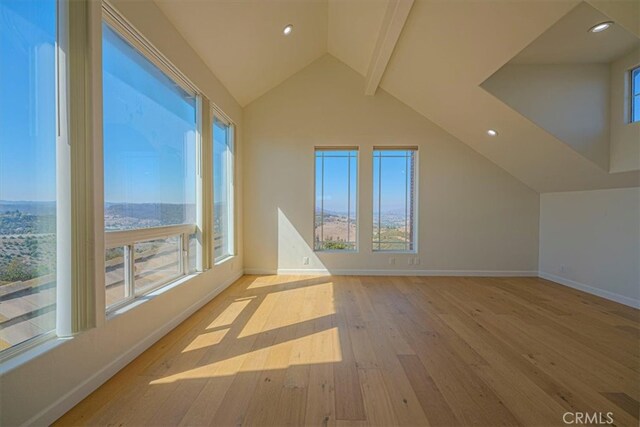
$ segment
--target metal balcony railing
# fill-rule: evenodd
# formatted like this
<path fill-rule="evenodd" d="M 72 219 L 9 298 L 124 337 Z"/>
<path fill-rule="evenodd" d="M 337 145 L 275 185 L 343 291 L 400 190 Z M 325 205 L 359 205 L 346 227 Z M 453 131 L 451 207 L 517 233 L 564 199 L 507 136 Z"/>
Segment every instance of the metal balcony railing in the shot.
<path fill-rule="evenodd" d="M 186 276 L 189 272 L 189 261 L 192 249 L 189 244 L 190 238 L 196 231 L 196 224 L 184 224 L 140 229 L 109 231 L 105 232 L 105 250 L 123 248 L 122 255 L 106 261 L 106 277 L 107 305 L 109 311 L 121 306 L 138 296 L 148 293 L 181 277 Z"/>

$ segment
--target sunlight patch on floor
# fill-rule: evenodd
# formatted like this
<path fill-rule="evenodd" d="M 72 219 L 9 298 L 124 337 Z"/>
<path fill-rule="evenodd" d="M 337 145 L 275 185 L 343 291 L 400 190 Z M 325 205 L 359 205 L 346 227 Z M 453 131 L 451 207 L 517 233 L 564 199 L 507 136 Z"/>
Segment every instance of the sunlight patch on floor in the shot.
<path fill-rule="evenodd" d="M 292 276 L 266 276 L 262 277 L 258 277 L 251 282 L 246 288 L 247 290 L 258 289 L 262 288 L 275 286 L 283 284 L 290 284 L 294 285 L 295 281 L 292 281 Z M 305 275 L 299 281 L 306 281 L 313 280 L 317 279 L 328 280 L 327 276 L 319 276 Z"/>
<path fill-rule="evenodd" d="M 237 374 L 243 372 L 284 369 L 293 366 L 328 363 L 342 362 L 342 354 L 340 346 L 339 331 L 336 326 L 319 332 L 252 351 L 172 375 L 153 380 L 149 384 L 153 385 L 164 384 L 185 380 L 212 378 Z"/>
<path fill-rule="evenodd" d="M 254 297 L 250 299 L 245 298 L 241 300 L 237 300 L 228 305 L 220 315 L 212 322 L 207 326 L 207 329 L 213 329 L 219 327 L 226 326 L 230 326 L 236 319 L 245 308 L 253 301 Z"/>
<path fill-rule="evenodd" d="M 293 325 L 302 322 L 309 321 L 330 315 L 335 314 L 335 307 L 333 303 L 333 286 L 331 282 L 325 283 L 287 290 L 277 291 L 266 295 L 261 303 L 238 336 L 240 338 L 249 336 L 263 332 Z M 295 316 L 295 320 L 288 316 L 269 317 L 270 310 L 285 310 L 301 314 Z M 319 301 L 320 303 L 314 305 L 313 310 L 303 310 L 304 305 L 309 303 L 308 298 L 316 294 L 321 294 L 329 297 L 325 298 L 313 298 L 313 301 Z M 269 319 L 269 324 L 265 326 L 265 319 Z"/>
<path fill-rule="evenodd" d="M 219 344 L 226 335 L 231 328 L 224 328 L 212 332 L 208 332 L 200 334 L 183 349 L 182 352 L 183 353 L 208 347 Z"/>

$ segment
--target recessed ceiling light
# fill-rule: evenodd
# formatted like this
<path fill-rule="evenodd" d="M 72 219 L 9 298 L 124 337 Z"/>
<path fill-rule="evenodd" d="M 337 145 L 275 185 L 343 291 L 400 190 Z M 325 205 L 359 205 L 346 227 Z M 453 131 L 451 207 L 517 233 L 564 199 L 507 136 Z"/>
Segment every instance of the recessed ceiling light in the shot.
<path fill-rule="evenodd" d="M 498 132 L 496 130 L 490 129 L 486 131 L 489 136 L 497 136 L 498 134 Z"/>
<path fill-rule="evenodd" d="M 284 27 L 283 32 L 284 35 L 289 35 L 291 34 L 293 29 L 293 25 L 291 24 L 289 24 Z"/>
<path fill-rule="evenodd" d="M 613 21 L 605 21 L 607 22 L 602 22 L 595 25 L 589 29 L 589 32 L 593 33 L 597 33 L 602 32 L 608 29 L 613 25 Z"/>

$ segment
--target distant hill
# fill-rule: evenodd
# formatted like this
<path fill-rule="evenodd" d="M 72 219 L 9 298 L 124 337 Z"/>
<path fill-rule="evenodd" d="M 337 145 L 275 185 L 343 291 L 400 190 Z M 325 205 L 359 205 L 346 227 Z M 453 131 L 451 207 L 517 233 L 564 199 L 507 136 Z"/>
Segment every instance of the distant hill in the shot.
<path fill-rule="evenodd" d="M 18 211 L 25 214 L 36 215 L 55 215 L 56 211 L 56 202 L 52 201 L 10 201 L 0 200 L 0 214 L 8 212 L 13 212 Z"/>
<path fill-rule="evenodd" d="M 195 222 L 195 205 L 172 204 L 158 203 L 142 203 L 138 204 L 124 203 L 105 203 L 105 216 L 129 217 L 144 220 L 158 220 L 172 224 L 181 223 L 187 219 L 193 218 Z"/>

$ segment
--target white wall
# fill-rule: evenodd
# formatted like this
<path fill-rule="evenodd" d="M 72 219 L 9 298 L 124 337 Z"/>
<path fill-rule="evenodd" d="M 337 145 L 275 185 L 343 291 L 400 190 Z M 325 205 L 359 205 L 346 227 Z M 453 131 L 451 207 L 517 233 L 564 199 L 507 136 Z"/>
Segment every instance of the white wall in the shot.
<path fill-rule="evenodd" d="M 575 150 L 605 170 L 609 171 L 609 117 L 610 111 L 609 68 L 608 64 L 507 64 L 481 85 L 514 109 L 570 146 Z"/>
<path fill-rule="evenodd" d="M 542 194 L 540 201 L 540 272 L 543 277 L 630 305 L 640 306 L 640 188 L 629 188 L 576 192 Z"/>
<path fill-rule="evenodd" d="M 382 273 L 409 271 L 426 274 L 435 270 L 447 272 L 535 272 L 537 268 L 539 195 L 434 124 L 382 90 L 373 97 L 365 97 L 362 77 L 328 54 L 246 107 L 244 113 L 245 143 L 245 270 L 257 272 L 327 270 L 336 273 L 368 271 Z M 419 233 L 418 242 L 420 265 L 408 265 L 408 255 L 394 255 L 397 264 L 389 266 L 390 255 L 371 252 L 372 218 L 372 146 L 393 144 L 419 145 Z M 358 253 L 314 253 L 312 249 L 314 200 L 314 145 L 342 145 L 360 146 L 359 201 L 360 249 Z M 303 256 L 310 256 L 310 265 L 302 265 Z"/>
<path fill-rule="evenodd" d="M 237 257 L 176 286 L 171 286 L 158 295 L 88 331 L 69 339 L 56 339 L 3 363 L 0 381 L 0 426 L 15 426 L 29 422 L 45 425 L 51 423 L 105 381 L 139 353 L 174 327 L 190 313 L 228 285 L 242 273 L 242 219 L 240 214 L 236 220 L 239 244 Z M 237 124 L 238 134 L 241 135 L 242 110 L 233 98 L 152 2 L 134 2 L 119 0 L 113 3 L 137 28 Z M 238 213 L 242 212 L 241 202 L 242 174 L 240 169 L 236 186 L 238 193 Z M 99 13 L 93 13 L 93 30 L 100 27 Z M 237 145 L 239 167 L 241 162 L 242 143 L 238 135 Z M 30 361 L 23 362 L 26 356 L 36 354 Z"/>
<path fill-rule="evenodd" d="M 640 47 L 612 63 L 610 67 L 611 83 L 611 109 L 610 144 L 610 172 L 617 172 L 640 170 L 640 122 L 630 123 L 630 95 L 631 91 L 629 70 L 640 65 Z"/>

